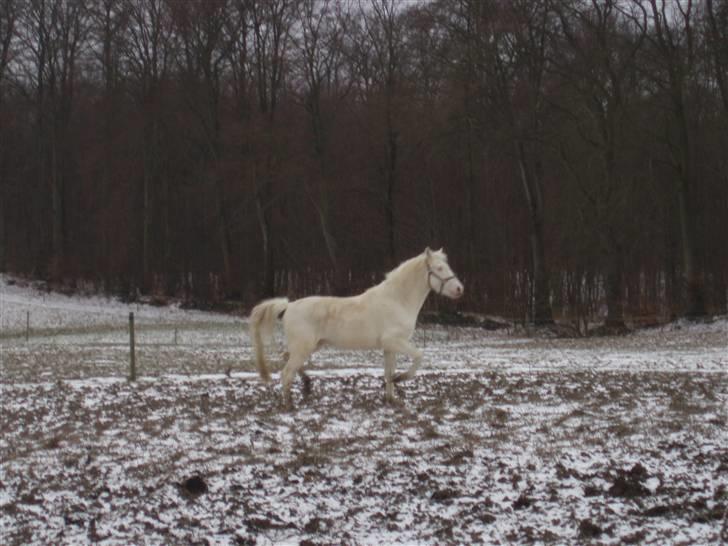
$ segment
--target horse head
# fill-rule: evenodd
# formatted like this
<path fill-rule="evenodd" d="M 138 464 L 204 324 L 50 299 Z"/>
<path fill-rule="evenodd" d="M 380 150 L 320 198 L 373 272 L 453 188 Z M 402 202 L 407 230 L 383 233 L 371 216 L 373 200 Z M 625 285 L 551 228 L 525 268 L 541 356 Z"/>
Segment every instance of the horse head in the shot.
<path fill-rule="evenodd" d="M 449 266 L 447 256 L 442 249 L 433 252 L 428 246 L 425 250 L 425 260 L 427 271 L 427 277 L 430 288 L 437 293 L 453 299 L 458 299 L 463 296 L 464 290 L 463 285 Z"/>

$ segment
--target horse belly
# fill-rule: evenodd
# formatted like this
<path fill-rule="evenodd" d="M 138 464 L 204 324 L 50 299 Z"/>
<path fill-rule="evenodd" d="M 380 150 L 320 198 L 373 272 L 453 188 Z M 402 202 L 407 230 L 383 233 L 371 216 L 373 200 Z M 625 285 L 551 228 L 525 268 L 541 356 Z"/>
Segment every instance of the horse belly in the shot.
<path fill-rule="evenodd" d="M 402 334 L 401 330 L 407 329 L 404 325 L 407 321 L 400 320 L 392 309 L 378 305 L 368 305 L 358 297 L 343 298 L 314 296 L 301 299 L 290 304 L 284 316 L 284 322 L 290 342 L 294 342 L 294 338 L 302 340 L 317 348 L 323 345 L 327 345 L 342 349 L 381 349 L 381 340 L 385 335 Z"/>
<path fill-rule="evenodd" d="M 357 320 L 343 320 L 339 321 L 330 321 L 323 336 L 323 341 L 328 344 L 341 349 L 374 349 L 379 347 L 380 343 L 380 335 L 371 325 Z"/>

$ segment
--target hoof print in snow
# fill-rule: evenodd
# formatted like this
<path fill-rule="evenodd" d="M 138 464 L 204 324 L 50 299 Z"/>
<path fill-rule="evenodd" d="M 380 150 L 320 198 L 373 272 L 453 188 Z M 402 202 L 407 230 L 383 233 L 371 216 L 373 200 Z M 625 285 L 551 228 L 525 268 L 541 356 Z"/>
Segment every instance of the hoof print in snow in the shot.
<path fill-rule="evenodd" d="M 451 489 L 441 489 L 433 492 L 430 498 L 436 502 L 449 502 L 454 498 L 458 496 L 457 492 Z"/>
<path fill-rule="evenodd" d="M 313 517 L 305 524 L 304 529 L 305 532 L 311 534 L 317 534 L 325 531 L 328 527 L 327 522 L 317 517 Z"/>
<path fill-rule="evenodd" d="M 674 508 L 670 506 L 666 505 L 657 505 L 643 511 L 641 515 L 645 517 L 664 517 L 669 515 L 673 512 Z"/>
<path fill-rule="evenodd" d="M 650 495 L 650 491 L 639 482 L 624 476 L 618 476 L 608 491 L 609 495 L 617 497 L 628 498 L 633 498 Z"/>
<path fill-rule="evenodd" d="M 275 515 L 268 511 L 264 516 L 253 516 L 244 521 L 249 529 L 260 531 L 263 530 L 293 528 L 292 524 L 283 522 Z"/>
<path fill-rule="evenodd" d="M 636 463 L 630 471 L 618 471 L 618 474 L 608 491 L 608 495 L 625 498 L 634 498 L 651 495 L 651 492 L 641 482 L 647 478 L 648 474 L 646 470 L 640 463 Z"/>
<path fill-rule="evenodd" d="M 514 500 L 513 507 L 516 511 L 517 510 L 528 508 L 533 504 L 533 500 L 525 494 L 521 494 L 515 502 Z"/>
<path fill-rule="evenodd" d="M 586 484 L 588 485 L 583 486 L 583 490 L 585 498 L 586 497 L 593 497 L 602 494 L 602 490 L 598 487 L 592 485 Z"/>
<path fill-rule="evenodd" d="M 579 527 L 579 537 L 585 539 L 596 538 L 600 536 L 603 532 L 602 528 L 601 528 L 589 520 L 585 519 L 580 522 Z"/>
<path fill-rule="evenodd" d="M 55 436 L 50 439 L 44 444 L 45 449 L 50 450 L 58 449 L 60 446 L 61 441 L 61 437 L 59 436 Z"/>
<path fill-rule="evenodd" d="M 478 519 L 483 523 L 486 524 L 490 524 L 494 523 L 497 519 L 495 515 L 486 512 L 481 514 Z"/>
<path fill-rule="evenodd" d="M 194 499 L 202 495 L 208 491 L 208 486 L 201 476 L 194 476 L 187 479 L 179 485 L 180 489 L 184 496 Z"/>
<path fill-rule="evenodd" d="M 648 479 L 649 475 L 647 471 L 643 465 L 638 462 L 629 470 L 628 475 L 637 480 L 643 480 Z"/>

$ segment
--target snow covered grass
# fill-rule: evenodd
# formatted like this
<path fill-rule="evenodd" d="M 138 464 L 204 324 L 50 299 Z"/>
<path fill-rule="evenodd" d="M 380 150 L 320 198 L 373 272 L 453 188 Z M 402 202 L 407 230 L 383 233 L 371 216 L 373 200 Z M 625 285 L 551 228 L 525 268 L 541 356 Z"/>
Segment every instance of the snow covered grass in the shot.
<path fill-rule="evenodd" d="M 24 336 L 26 327 L 26 313 L 30 311 L 30 322 L 31 330 L 35 335 L 46 333 L 82 332 L 112 330 L 125 327 L 129 312 L 134 311 L 137 319 L 146 325 L 172 326 L 176 323 L 188 324 L 192 322 L 223 324 L 231 323 L 234 319 L 227 316 L 197 311 L 182 310 L 177 307 L 157 307 L 145 305 L 123 303 L 113 298 L 98 296 L 79 297 L 44 291 L 35 284 L 27 281 L 15 279 L 0 274 L 0 332 L 7 338 Z"/>
<path fill-rule="evenodd" d="M 244 319 L 177 310 L 139 307 L 138 358 L 142 379 L 134 384 L 127 383 L 126 317 L 129 307 L 113 301 L 45 295 L 0 284 L 0 539 L 3 544 L 94 543 L 324 544 L 575 543 L 715 544 L 728 539 L 728 320 L 705 325 L 678 325 L 619 338 L 576 340 L 538 339 L 464 329 L 429 328 L 417 333 L 417 345 L 425 348 L 427 369 L 399 389 L 400 405 L 384 406 L 379 354 L 325 351 L 313 357 L 313 393 L 307 398 L 295 390 L 296 409 L 288 413 L 279 406 L 279 386 L 262 386 L 254 375 Z M 39 328 L 27 344 L 23 336 L 25 309 L 34 308 Z M 111 320 L 96 320 L 99 309 L 110 311 Z"/>

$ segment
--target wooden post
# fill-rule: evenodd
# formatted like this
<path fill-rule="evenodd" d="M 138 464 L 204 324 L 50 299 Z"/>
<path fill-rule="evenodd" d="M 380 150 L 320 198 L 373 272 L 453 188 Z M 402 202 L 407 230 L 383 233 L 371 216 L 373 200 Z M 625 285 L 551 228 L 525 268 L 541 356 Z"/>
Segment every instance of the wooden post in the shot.
<path fill-rule="evenodd" d="M 179 329 L 175 328 L 174 333 L 174 345 L 177 345 L 178 343 L 178 330 Z"/>
<path fill-rule="evenodd" d="M 30 323 L 30 312 L 28 309 L 26 312 L 26 334 L 25 338 L 27 343 L 29 341 Z"/>
<path fill-rule="evenodd" d="M 130 346 L 130 372 L 129 381 L 135 381 L 136 379 L 135 345 L 134 316 L 134 312 L 129 312 L 129 324 Z"/>

